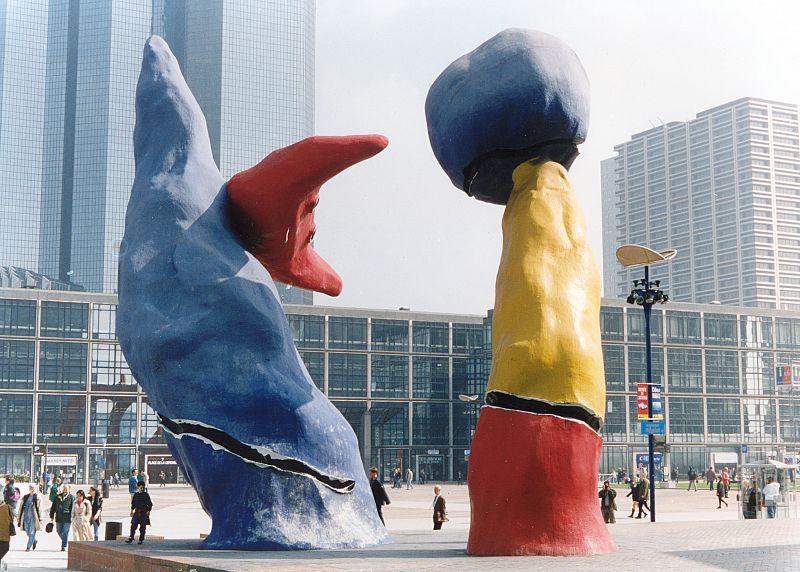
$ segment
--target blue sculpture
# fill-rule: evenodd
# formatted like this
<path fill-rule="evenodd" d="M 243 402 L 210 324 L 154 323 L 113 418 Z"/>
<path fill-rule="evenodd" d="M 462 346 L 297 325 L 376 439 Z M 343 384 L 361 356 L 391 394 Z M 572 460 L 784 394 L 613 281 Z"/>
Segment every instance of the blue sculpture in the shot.
<path fill-rule="evenodd" d="M 136 96 L 135 158 L 136 176 L 127 213 L 125 234 L 121 249 L 117 331 L 128 363 L 161 420 L 168 446 L 214 523 L 203 547 L 219 549 L 294 549 L 362 547 L 389 541 L 377 514 L 352 428 L 312 382 L 297 351 L 270 274 L 245 247 L 230 222 L 227 188 L 213 160 L 205 119 L 182 76 L 177 62 L 162 38 L 152 36 L 146 44 Z"/>
<path fill-rule="evenodd" d="M 586 139 L 589 117 L 589 81 L 577 55 L 561 39 L 535 30 L 507 28 L 449 65 L 430 87 L 425 107 L 430 142 L 434 153 L 443 169 L 456 187 L 483 201 L 505 205 L 513 186 L 510 173 L 522 162 L 543 154 L 568 168 L 577 153 L 575 146 Z"/>

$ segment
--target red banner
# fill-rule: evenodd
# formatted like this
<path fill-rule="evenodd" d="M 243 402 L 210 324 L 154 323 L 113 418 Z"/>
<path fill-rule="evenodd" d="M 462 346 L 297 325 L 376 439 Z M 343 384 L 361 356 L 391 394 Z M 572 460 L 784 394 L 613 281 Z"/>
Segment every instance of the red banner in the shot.
<path fill-rule="evenodd" d="M 645 420 L 650 419 L 648 403 L 648 385 L 645 383 L 639 383 L 637 386 L 637 418 L 640 420 Z"/>

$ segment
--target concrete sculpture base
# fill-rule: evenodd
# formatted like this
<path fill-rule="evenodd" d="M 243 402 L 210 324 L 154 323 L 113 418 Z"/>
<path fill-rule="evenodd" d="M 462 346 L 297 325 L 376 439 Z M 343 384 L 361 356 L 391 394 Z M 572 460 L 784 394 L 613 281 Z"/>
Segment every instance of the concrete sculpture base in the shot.
<path fill-rule="evenodd" d="M 601 516 L 595 489 L 602 438 L 585 424 L 550 415 L 541 415 L 486 406 L 481 411 L 478 428 L 471 446 L 468 480 L 470 488 L 471 522 L 467 553 L 480 556 L 517 555 L 569 556 L 609 553 L 617 549 Z"/>

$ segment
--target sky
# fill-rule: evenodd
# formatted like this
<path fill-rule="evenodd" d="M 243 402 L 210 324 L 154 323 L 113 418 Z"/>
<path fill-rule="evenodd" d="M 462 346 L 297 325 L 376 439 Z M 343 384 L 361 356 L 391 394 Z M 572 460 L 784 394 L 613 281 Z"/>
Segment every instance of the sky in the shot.
<path fill-rule="evenodd" d="M 602 252 L 600 161 L 614 155 L 613 146 L 655 125 L 692 119 L 697 112 L 746 96 L 800 104 L 800 3 L 789 1 L 690 1 L 650 2 L 605 0 L 546 2 L 538 0 L 469 1 L 440 0 L 317 0 L 316 87 L 316 135 L 380 133 L 388 137 L 390 146 L 379 155 L 340 174 L 323 187 L 317 213 L 316 249 L 343 277 L 344 289 L 338 299 L 315 293 L 315 304 L 380 309 L 409 308 L 413 310 L 484 315 L 493 305 L 495 276 L 502 242 L 500 223 L 504 207 L 480 202 L 455 189 L 437 163 L 429 145 L 423 106 L 431 83 L 450 63 L 505 28 L 516 27 L 536 29 L 560 37 L 579 55 L 592 85 L 589 135 L 570 171 L 576 195 L 584 208 L 589 240 L 600 268 Z"/>

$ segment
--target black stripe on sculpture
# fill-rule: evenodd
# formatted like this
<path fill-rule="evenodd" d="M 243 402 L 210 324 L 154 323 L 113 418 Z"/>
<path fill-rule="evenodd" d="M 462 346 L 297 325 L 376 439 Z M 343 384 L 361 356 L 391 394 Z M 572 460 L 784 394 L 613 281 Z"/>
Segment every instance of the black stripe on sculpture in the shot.
<path fill-rule="evenodd" d="M 498 408 L 521 411 L 538 414 L 547 414 L 584 422 L 598 433 L 603 425 L 603 419 L 584 407 L 574 404 L 553 403 L 545 400 L 523 397 L 499 391 L 490 391 L 486 396 L 485 400 L 487 404 Z"/>
<path fill-rule="evenodd" d="M 227 452 L 237 456 L 248 462 L 264 466 L 268 466 L 283 471 L 303 475 L 314 479 L 338 493 L 349 493 L 354 489 L 355 481 L 350 479 L 344 479 L 324 474 L 317 469 L 299 460 L 290 458 L 276 458 L 269 454 L 263 453 L 254 446 L 242 442 L 222 431 L 204 424 L 184 420 L 174 421 L 159 415 L 160 424 L 171 434 L 177 438 L 185 436 L 194 437 L 219 447 Z"/>

